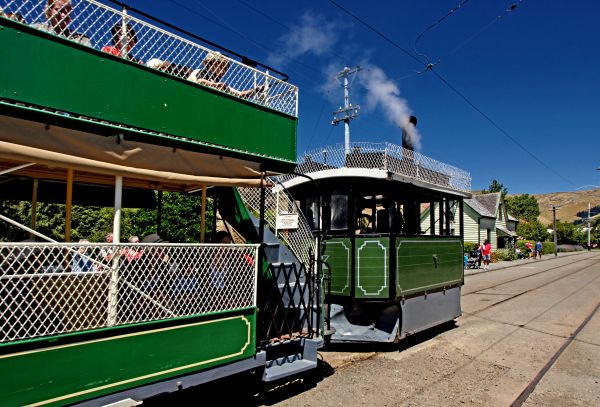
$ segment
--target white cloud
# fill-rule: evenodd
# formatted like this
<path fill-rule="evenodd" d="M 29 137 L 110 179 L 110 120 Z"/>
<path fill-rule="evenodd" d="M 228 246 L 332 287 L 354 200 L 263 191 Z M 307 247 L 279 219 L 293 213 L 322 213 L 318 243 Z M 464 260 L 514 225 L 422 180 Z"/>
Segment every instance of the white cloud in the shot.
<path fill-rule="evenodd" d="M 281 45 L 278 53 L 269 55 L 268 59 L 270 64 L 276 66 L 281 67 L 285 65 L 290 58 L 296 58 L 308 54 L 320 56 L 330 51 L 337 42 L 339 37 L 338 34 L 340 28 L 340 24 L 334 21 L 329 21 L 321 15 L 305 12 L 300 18 L 299 22 L 291 26 L 291 30 L 282 36 L 279 41 Z"/>

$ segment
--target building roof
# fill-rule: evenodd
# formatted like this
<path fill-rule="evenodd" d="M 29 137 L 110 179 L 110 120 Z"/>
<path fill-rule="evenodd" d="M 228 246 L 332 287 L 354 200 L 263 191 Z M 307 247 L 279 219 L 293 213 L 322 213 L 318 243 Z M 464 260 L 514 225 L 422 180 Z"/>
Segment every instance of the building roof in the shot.
<path fill-rule="evenodd" d="M 507 212 L 509 222 L 510 221 L 518 222 L 520 221 L 509 213 Z"/>
<path fill-rule="evenodd" d="M 488 194 L 476 195 L 469 199 L 465 199 L 464 202 L 468 205 L 480 215 L 485 217 L 489 217 L 496 218 L 496 209 L 498 205 L 501 195 L 501 193 L 497 193 L 492 193 Z"/>
<path fill-rule="evenodd" d="M 502 232 L 498 234 L 503 235 L 501 234 L 513 237 L 515 237 L 517 236 L 516 232 L 508 230 L 509 229 L 500 226 L 496 226 L 496 230 L 500 232 Z"/>

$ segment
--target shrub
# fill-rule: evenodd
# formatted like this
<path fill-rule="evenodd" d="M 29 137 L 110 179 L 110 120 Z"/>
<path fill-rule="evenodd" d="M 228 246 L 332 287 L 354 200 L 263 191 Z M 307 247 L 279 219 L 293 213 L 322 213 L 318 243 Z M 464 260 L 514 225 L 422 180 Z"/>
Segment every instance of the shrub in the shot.
<path fill-rule="evenodd" d="M 497 261 L 498 260 L 508 261 L 512 261 L 517 259 L 517 255 L 514 249 L 506 248 L 502 248 L 504 249 L 497 249 L 495 254 L 496 254 Z"/>
<path fill-rule="evenodd" d="M 554 243 L 552 242 L 543 242 L 542 245 L 542 253 L 545 254 L 550 254 L 554 253 Z M 534 247 L 535 249 L 535 244 Z"/>
<path fill-rule="evenodd" d="M 469 253 L 472 251 L 477 249 L 479 245 L 477 243 L 469 242 L 464 242 L 464 251 L 465 253 Z"/>
<path fill-rule="evenodd" d="M 492 263 L 496 263 L 498 260 L 497 253 L 495 252 L 491 252 L 490 258 L 490 262 Z"/>
<path fill-rule="evenodd" d="M 535 245 L 536 241 L 532 242 L 529 240 L 518 240 L 516 243 L 515 247 L 522 251 L 522 252 L 526 252 L 526 248 L 525 246 L 528 241 L 531 242 L 534 247 Z"/>

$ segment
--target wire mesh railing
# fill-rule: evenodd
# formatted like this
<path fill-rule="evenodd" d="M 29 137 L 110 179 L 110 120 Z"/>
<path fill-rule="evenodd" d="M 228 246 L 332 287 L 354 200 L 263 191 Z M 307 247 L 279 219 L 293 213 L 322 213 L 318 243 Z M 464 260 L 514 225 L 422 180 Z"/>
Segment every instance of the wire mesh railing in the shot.
<path fill-rule="evenodd" d="M 210 87 L 296 117 L 298 88 L 280 79 L 196 43 L 183 35 L 179 35 L 147 22 L 130 11 L 118 10 L 94 0 L 47 1 L 43 0 L 0 0 L 0 17 L 9 18 L 31 26 L 40 30 L 64 37 L 79 43 L 160 71 Z"/>
<path fill-rule="evenodd" d="M 4 243 L 0 248 L 0 343 L 127 324 L 176 318 L 256 306 L 256 285 L 258 245 L 128 244 L 62 244 L 28 242 L 24 243 Z"/>
<path fill-rule="evenodd" d="M 314 172 L 345 167 L 352 168 L 379 169 L 439 186 L 466 192 L 471 191 L 471 177 L 469 173 L 456 167 L 441 162 L 414 151 L 389 143 L 357 143 L 351 143 L 350 153 L 346 153 L 345 145 L 341 144 L 309 151 L 300 160 L 295 172 L 307 174 Z M 282 175 L 277 178 L 280 182 L 284 182 L 295 177 L 294 175 Z"/>
<path fill-rule="evenodd" d="M 261 311 L 259 345 L 264 346 L 275 343 L 295 339 L 301 337 L 307 337 L 312 338 L 318 330 L 319 322 L 316 317 L 316 309 L 318 298 L 317 281 L 314 273 L 308 272 L 304 263 L 298 266 L 294 263 L 288 264 L 281 263 L 269 265 L 268 271 L 272 279 L 269 284 L 264 286 L 264 296 L 265 302 L 259 307 Z"/>
<path fill-rule="evenodd" d="M 315 253 L 316 240 L 304 215 L 299 209 L 293 199 L 284 189 L 278 188 L 274 188 L 266 191 L 265 208 L 265 221 L 270 230 L 291 250 L 301 263 L 307 265 L 312 264 L 312 257 Z M 260 189 L 254 188 L 238 188 L 239 193 L 247 208 L 258 217 L 260 210 Z M 289 229 L 277 230 L 277 216 L 280 214 L 289 214 L 298 216 L 298 227 L 295 229 Z M 270 181 L 276 181 L 273 177 Z"/>

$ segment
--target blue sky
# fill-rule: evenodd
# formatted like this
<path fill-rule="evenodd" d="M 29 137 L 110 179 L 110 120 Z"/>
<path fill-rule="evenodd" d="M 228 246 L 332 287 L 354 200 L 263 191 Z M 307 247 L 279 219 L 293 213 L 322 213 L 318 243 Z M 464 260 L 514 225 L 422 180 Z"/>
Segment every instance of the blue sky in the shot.
<path fill-rule="evenodd" d="M 331 127 L 332 112 L 342 104 L 342 88 L 332 75 L 346 66 L 363 66 L 363 71 L 353 84 L 352 102 L 361 106 L 360 116 L 351 123 L 351 141 L 391 142 L 401 144 L 401 133 L 390 114 L 389 102 L 417 116 L 422 153 L 471 172 L 473 189 L 485 188 L 495 177 L 507 187 L 510 193 L 541 193 L 572 190 L 585 185 L 600 185 L 600 143 L 599 115 L 600 67 L 600 2 L 589 0 L 563 2 L 543 1 L 436 0 L 432 1 L 335 1 L 412 54 L 415 40 L 422 31 L 462 2 L 463 6 L 423 35 L 418 41 L 417 50 L 436 63 L 433 69 L 499 126 L 500 131 L 431 72 L 423 72 L 424 65 L 416 61 L 326 0 L 284 2 L 267 0 L 231 0 L 227 1 L 163 0 L 155 2 L 127 0 L 130 5 L 259 61 L 269 63 L 287 73 L 300 90 L 298 137 L 298 152 L 344 141 L 343 127 Z M 515 11 L 505 11 L 513 4 L 517 4 Z M 518 141 L 529 153 L 520 148 L 511 138 Z"/>

